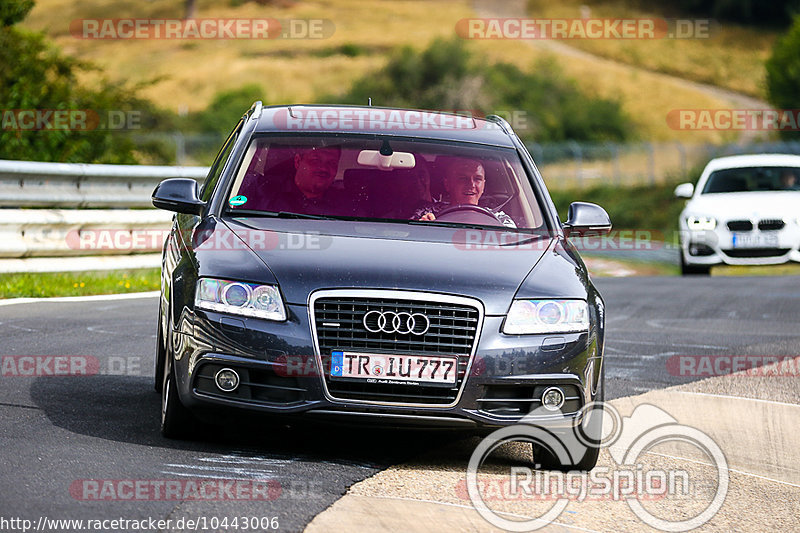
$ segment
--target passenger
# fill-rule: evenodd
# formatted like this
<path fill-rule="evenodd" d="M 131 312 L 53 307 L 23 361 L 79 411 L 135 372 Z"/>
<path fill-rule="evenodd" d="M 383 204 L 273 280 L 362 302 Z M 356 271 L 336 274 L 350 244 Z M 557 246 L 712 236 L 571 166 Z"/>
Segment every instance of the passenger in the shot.
<path fill-rule="evenodd" d="M 485 186 L 485 170 L 483 164 L 477 160 L 461 158 L 453 158 L 446 163 L 444 172 L 443 183 L 446 195 L 443 199 L 431 201 L 415 211 L 411 219 L 425 221 L 435 221 L 438 214 L 450 207 L 458 205 L 479 205 L 479 201 L 484 192 Z M 516 227 L 515 223 L 511 217 L 501 211 L 493 212 L 494 215 L 503 226 Z"/>
<path fill-rule="evenodd" d="M 292 180 L 287 180 L 269 200 L 266 209 L 272 211 L 283 211 L 306 214 L 335 215 L 347 214 L 341 196 L 331 189 L 338 171 L 339 162 L 341 154 L 341 148 L 336 146 L 306 148 L 294 156 L 295 175 Z"/>

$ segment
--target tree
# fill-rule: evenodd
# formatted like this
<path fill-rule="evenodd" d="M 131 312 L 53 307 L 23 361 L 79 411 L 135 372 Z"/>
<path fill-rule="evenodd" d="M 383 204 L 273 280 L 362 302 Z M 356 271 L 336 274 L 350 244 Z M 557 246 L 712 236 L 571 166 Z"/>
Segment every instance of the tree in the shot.
<path fill-rule="evenodd" d="M 618 141 L 630 138 L 633 127 L 617 101 L 593 97 L 584 93 L 575 82 L 565 77 L 556 64 L 550 61 L 541 61 L 526 72 L 509 63 L 490 64 L 482 57 L 474 56 L 460 39 L 436 39 L 425 50 L 417 51 L 409 47 L 398 49 L 384 68 L 357 80 L 345 95 L 326 97 L 323 101 L 365 105 L 370 97 L 375 105 L 470 112 L 478 115 L 496 113 L 508 119 L 522 138 L 539 142 L 555 142 L 568 140 L 589 141 Z"/>
<path fill-rule="evenodd" d="M 767 93 L 769 101 L 778 109 L 789 109 L 793 110 L 800 109 L 800 93 L 798 89 L 800 85 L 800 16 L 796 16 L 792 25 L 788 32 L 776 41 L 771 56 L 765 63 L 766 73 Z M 798 131 L 783 133 L 788 136 L 794 137 L 798 136 Z"/>
<path fill-rule="evenodd" d="M 47 42 L 45 36 L 14 26 L 24 18 L 33 6 L 32 0 L 1 0 L 0 5 L 0 84 L 0 107 L 2 111 L 0 133 L 0 158 L 29 160 L 74 162 L 136 163 L 135 147 L 132 141 L 109 130 L 107 120 L 113 115 L 137 116 L 141 121 L 136 125 L 140 128 L 150 128 L 166 117 L 151 104 L 136 97 L 134 91 L 103 81 L 98 89 L 90 89 L 77 83 L 76 72 L 93 67 L 64 55 Z M 26 114 L 51 121 L 57 112 L 80 118 L 82 112 L 88 120 L 48 128 L 45 121 L 29 127 L 20 119 Z M 159 152 L 161 148 L 150 146 L 152 152 Z"/>

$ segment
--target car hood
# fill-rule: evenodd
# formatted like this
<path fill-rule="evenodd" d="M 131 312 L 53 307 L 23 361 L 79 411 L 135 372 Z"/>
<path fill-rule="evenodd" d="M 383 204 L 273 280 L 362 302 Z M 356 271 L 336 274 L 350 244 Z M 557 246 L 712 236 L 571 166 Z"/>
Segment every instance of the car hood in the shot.
<path fill-rule="evenodd" d="M 704 194 L 692 199 L 687 205 L 683 213 L 713 216 L 727 220 L 738 218 L 783 218 L 787 220 L 797 216 L 798 208 L 800 204 L 800 191 L 758 191 L 754 192 Z"/>
<path fill-rule="evenodd" d="M 324 288 L 366 288 L 412 290 L 475 296 L 483 302 L 487 315 L 501 315 L 506 313 L 515 294 L 550 245 L 552 238 L 501 230 L 475 230 L 396 224 L 340 221 L 290 220 L 253 217 L 249 218 L 226 219 L 223 223 L 266 264 L 278 282 L 288 303 L 306 305 L 311 292 Z"/>

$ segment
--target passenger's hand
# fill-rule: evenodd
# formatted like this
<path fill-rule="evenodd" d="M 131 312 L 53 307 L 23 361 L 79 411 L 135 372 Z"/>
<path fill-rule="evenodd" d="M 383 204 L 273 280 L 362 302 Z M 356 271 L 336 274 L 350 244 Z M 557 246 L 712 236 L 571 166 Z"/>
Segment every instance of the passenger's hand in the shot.
<path fill-rule="evenodd" d="M 424 215 L 417 220 L 422 221 L 433 221 L 436 219 L 435 215 L 431 212 L 429 212 Z"/>

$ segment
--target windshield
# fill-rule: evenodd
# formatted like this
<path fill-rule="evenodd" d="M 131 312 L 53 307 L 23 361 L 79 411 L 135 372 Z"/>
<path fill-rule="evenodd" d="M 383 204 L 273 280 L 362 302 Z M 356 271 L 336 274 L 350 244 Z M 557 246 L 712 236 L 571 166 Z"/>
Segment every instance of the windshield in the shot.
<path fill-rule="evenodd" d="M 514 149 L 422 140 L 412 140 L 385 136 L 375 137 L 331 135 L 254 138 L 247 151 L 226 201 L 229 214 L 298 217 L 364 219 L 423 224 L 499 226 L 507 228 L 539 229 L 544 226 L 542 212 L 517 154 Z"/>
<path fill-rule="evenodd" d="M 800 190 L 800 183 L 798 183 L 798 172 L 800 168 L 792 167 L 749 167 L 720 170 L 713 172 L 709 177 L 701 194 L 737 192 L 766 191 L 795 191 Z"/>

